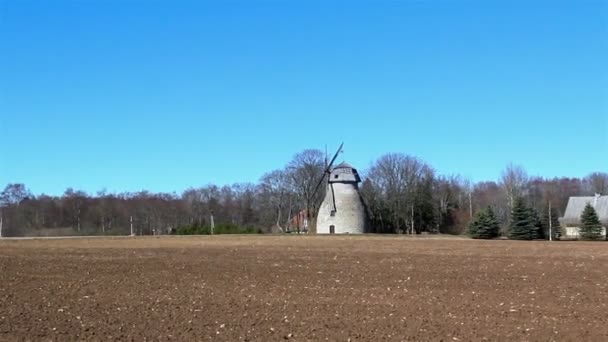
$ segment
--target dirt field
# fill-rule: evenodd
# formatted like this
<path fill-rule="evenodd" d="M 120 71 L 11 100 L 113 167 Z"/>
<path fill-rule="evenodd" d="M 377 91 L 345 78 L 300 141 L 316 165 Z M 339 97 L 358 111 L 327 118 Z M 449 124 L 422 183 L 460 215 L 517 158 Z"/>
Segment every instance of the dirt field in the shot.
<path fill-rule="evenodd" d="M 427 239 L 392 237 L 219 236 L 213 237 L 134 238 L 0 241 L 0 340 L 163 340 L 224 340 L 228 341 L 321 340 L 407 340 L 462 341 L 479 340 L 502 341 L 608 341 L 608 243 L 484 241 L 439 238 Z"/>

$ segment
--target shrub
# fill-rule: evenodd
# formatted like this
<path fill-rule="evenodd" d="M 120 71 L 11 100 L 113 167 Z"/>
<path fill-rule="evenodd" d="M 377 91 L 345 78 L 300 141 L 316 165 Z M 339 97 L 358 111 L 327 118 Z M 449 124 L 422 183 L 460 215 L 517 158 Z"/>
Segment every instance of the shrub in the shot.
<path fill-rule="evenodd" d="M 258 234 L 262 233 L 261 229 L 252 227 L 243 227 L 233 224 L 217 224 L 213 230 L 213 234 Z M 211 229 L 209 226 L 205 226 L 196 224 L 191 224 L 193 225 L 184 226 L 177 229 L 176 234 L 181 235 L 211 235 Z"/>

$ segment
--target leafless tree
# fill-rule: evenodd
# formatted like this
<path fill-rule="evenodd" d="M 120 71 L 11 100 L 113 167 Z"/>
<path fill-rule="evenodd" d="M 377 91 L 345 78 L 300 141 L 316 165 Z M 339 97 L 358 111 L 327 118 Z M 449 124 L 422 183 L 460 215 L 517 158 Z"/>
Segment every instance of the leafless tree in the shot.
<path fill-rule="evenodd" d="M 312 149 L 307 149 L 295 155 L 291 161 L 287 164 L 287 176 L 291 185 L 296 192 L 303 205 L 303 208 L 307 213 L 309 228 L 313 234 L 315 232 L 314 219 L 316 216 L 316 211 L 322 200 L 324 193 L 324 187 L 315 193 L 315 188 L 324 176 L 324 155 L 320 150 Z"/>
<path fill-rule="evenodd" d="M 583 181 L 585 191 L 589 194 L 595 194 L 608 195 L 608 173 L 602 172 L 594 172 L 585 177 Z"/>
<path fill-rule="evenodd" d="M 81 231 L 81 223 L 83 207 L 86 201 L 87 195 L 84 191 L 76 191 L 71 188 L 68 188 L 63 195 L 62 201 L 63 207 L 66 212 L 70 222 L 68 225 L 74 228 L 79 232 Z"/>
<path fill-rule="evenodd" d="M 34 197 L 30 191 L 24 184 L 18 183 L 14 183 L 12 184 L 8 184 L 0 194 L 0 205 L 2 206 L 15 205 L 29 198 L 33 198 Z"/>
<path fill-rule="evenodd" d="M 288 198 L 289 194 L 288 174 L 283 170 L 274 170 L 274 171 L 267 173 L 260 178 L 260 190 L 262 194 L 267 200 L 270 206 L 276 210 L 276 216 L 275 225 L 280 228 L 283 212 L 287 203 L 286 199 Z"/>
<path fill-rule="evenodd" d="M 424 203 L 422 194 L 432 186 L 434 171 L 425 163 L 414 157 L 398 153 L 392 153 L 381 156 L 371 167 L 367 175 L 371 182 L 368 186 L 372 185 L 376 188 L 374 192 L 381 198 L 372 200 L 386 208 L 385 215 L 390 213 L 390 224 L 393 230 L 412 233 L 420 228 L 415 226 L 416 218 L 422 214 L 415 209 Z M 369 195 L 372 191 L 366 190 Z M 388 217 L 384 217 L 385 222 Z"/>
<path fill-rule="evenodd" d="M 516 197 L 520 197 L 524 195 L 525 190 L 529 180 L 529 178 L 526 172 L 523 167 L 511 163 L 503 170 L 501 180 L 501 184 L 507 196 L 508 201 L 508 205 L 509 211 L 513 206 L 514 200 Z"/>

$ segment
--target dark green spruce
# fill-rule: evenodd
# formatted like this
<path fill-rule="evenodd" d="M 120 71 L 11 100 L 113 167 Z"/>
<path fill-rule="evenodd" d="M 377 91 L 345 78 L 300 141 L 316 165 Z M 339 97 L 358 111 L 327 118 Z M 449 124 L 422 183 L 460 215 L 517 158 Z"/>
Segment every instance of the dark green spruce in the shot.
<path fill-rule="evenodd" d="M 541 217 L 538 212 L 534 207 L 529 207 L 528 210 L 529 212 L 529 216 L 532 223 L 536 232 L 536 237 L 534 238 L 541 239 L 545 239 L 546 235 L 547 237 L 549 236 L 545 234 Z"/>
<path fill-rule="evenodd" d="M 602 227 L 598 216 L 593 206 L 589 203 L 587 203 L 581 215 L 581 220 L 580 235 L 582 239 L 589 240 L 597 240 L 601 239 Z"/>
<path fill-rule="evenodd" d="M 532 215 L 530 210 L 525 204 L 522 198 L 516 198 L 512 209 L 510 225 L 509 224 L 508 238 L 516 240 L 532 240 L 538 237 L 537 219 Z"/>
<path fill-rule="evenodd" d="M 475 216 L 473 220 L 469 225 L 468 232 L 471 237 L 475 239 L 491 239 L 499 236 L 499 224 L 494 212 L 489 205 L 487 208 L 479 211 Z"/>

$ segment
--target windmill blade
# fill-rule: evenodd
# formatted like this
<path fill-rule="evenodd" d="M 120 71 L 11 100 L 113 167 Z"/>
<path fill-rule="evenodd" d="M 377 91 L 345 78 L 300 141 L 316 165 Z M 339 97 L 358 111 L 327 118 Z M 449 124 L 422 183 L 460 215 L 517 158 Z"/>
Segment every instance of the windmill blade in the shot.
<path fill-rule="evenodd" d="M 320 186 L 323 182 L 325 179 L 326 175 L 329 175 L 330 173 L 331 168 L 336 159 L 338 155 L 341 151 L 344 143 L 341 143 L 341 144 L 329 164 L 327 164 L 326 168 L 325 168 L 323 176 L 318 183 L 313 192 L 313 197 L 315 196 Z"/>
<path fill-rule="evenodd" d="M 341 144 L 336 152 L 334 156 L 331 160 L 326 169 L 326 172 L 329 172 L 338 155 L 341 151 L 344 143 L 341 143 Z"/>
<path fill-rule="evenodd" d="M 323 182 L 325 180 L 326 174 L 325 172 L 315 188 L 314 192 L 313 190 L 313 197 L 312 195 L 313 199 L 316 194 L 320 186 Z"/>

